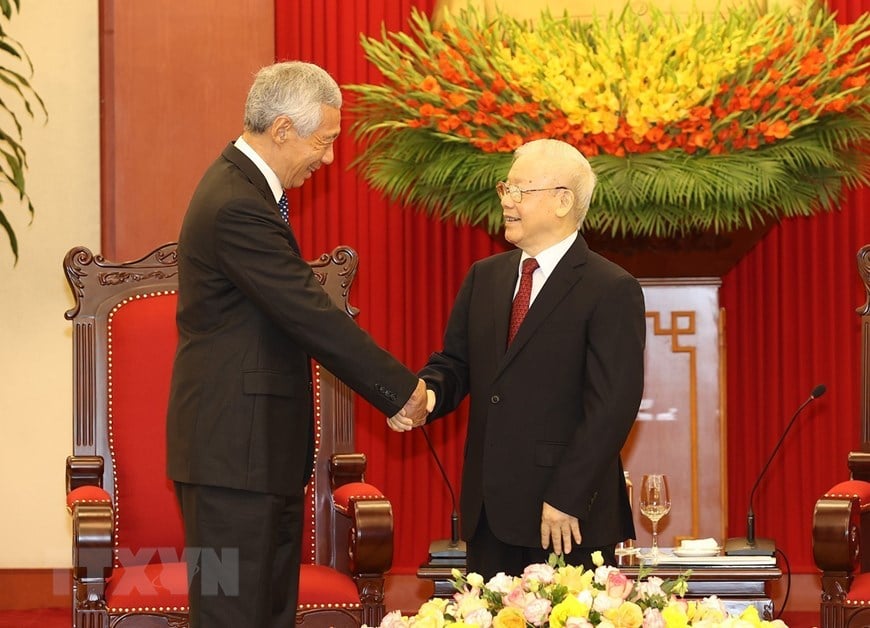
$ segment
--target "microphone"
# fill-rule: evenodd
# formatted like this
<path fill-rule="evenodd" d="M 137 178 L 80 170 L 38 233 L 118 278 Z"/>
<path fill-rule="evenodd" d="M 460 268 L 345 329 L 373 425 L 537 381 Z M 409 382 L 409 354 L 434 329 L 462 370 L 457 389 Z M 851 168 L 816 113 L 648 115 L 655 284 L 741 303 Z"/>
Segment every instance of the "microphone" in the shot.
<path fill-rule="evenodd" d="M 825 394 L 827 388 L 823 383 L 813 389 L 810 395 L 798 408 L 790 420 L 785 430 L 774 447 L 772 452 L 757 478 L 750 493 L 747 517 L 747 530 L 746 537 L 729 538 L 725 544 L 724 551 L 725 555 L 740 556 L 773 556 L 775 552 L 775 545 L 773 539 L 757 539 L 755 535 L 755 516 L 752 505 L 755 492 L 759 485 L 761 480 L 792 426 L 801 412 L 814 400 Z"/>
<path fill-rule="evenodd" d="M 460 559 L 464 561 L 466 554 L 466 547 L 465 542 L 459 539 L 459 520 L 453 488 L 434 448 L 425 427 L 421 427 L 419 431 L 423 433 L 430 451 L 439 469 L 450 496 L 452 508 L 451 519 L 451 539 L 434 540 L 430 545 L 429 550 L 430 559 Z"/>

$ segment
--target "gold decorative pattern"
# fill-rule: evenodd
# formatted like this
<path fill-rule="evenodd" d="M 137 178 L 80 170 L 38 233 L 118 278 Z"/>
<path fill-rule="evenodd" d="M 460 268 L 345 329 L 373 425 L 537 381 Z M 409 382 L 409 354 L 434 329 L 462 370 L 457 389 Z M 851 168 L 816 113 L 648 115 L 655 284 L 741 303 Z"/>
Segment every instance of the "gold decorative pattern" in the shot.
<path fill-rule="evenodd" d="M 692 446 L 690 450 L 691 506 L 692 536 L 698 536 L 700 513 L 700 500 L 697 480 L 698 476 L 698 454 L 696 445 L 698 436 L 697 346 L 680 345 L 680 336 L 693 337 L 696 333 L 696 311 L 677 310 L 670 312 L 670 327 L 664 327 L 661 322 L 661 313 L 656 311 L 647 311 L 645 316 L 653 321 L 653 333 L 657 336 L 670 336 L 672 353 L 684 353 L 688 355 L 689 361 L 689 408 L 690 442 Z"/>

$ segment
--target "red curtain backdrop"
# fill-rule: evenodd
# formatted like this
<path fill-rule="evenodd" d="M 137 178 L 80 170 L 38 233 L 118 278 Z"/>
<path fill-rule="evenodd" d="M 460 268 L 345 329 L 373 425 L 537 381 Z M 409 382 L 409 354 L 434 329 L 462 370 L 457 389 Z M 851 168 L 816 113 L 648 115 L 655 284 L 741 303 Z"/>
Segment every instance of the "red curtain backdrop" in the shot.
<path fill-rule="evenodd" d="M 720 300 L 726 316 L 728 463 L 728 523 L 731 536 L 744 536 L 748 495 L 758 473 L 795 410 L 818 382 L 828 385 L 828 393 L 809 407 L 786 439 L 782 451 L 758 489 L 755 501 L 758 535 L 774 538 L 789 560 L 793 572 L 813 573 L 810 528 L 814 501 L 830 484 L 847 477 L 846 452 L 858 443 L 859 325 L 854 310 L 864 299 L 853 260 L 858 246 L 870 241 L 867 190 L 849 194 L 840 211 L 779 224 L 723 280 Z M 444 223 L 388 202 L 372 191 L 349 165 L 359 152 L 350 132 L 352 119 L 346 110 L 334 165 L 322 170 L 291 196 L 291 219 L 305 254 L 311 258 L 340 244 L 351 244 L 360 253 L 360 268 L 350 301 L 361 309 L 359 324 L 415 371 L 440 344 L 442 331 L 460 283 L 471 262 L 506 248 L 504 240 L 486 235 L 481 229 Z M 384 417 L 359 400 L 357 404 L 357 448 L 368 455 L 368 480 L 382 487 L 394 503 L 396 546 L 393 573 L 414 573 L 426 559 L 430 540 L 449 537 L 450 500 L 421 433 L 395 434 L 386 428 Z M 388 30 L 405 29 L 412 6 L 431 13 L 435 0 L 276 0 L 276 58 L 314 61 L 329 70 L 341 84 L 373 82 L 379 79 L 359 46 L 360 32 L 377 37 L 383 24 Z M 464 409 L 427 428 L 452 484 L 458 492 L 464 430 Z M 830 0 L 845 22 L 870 8 L 870 0 Z"/>
<path fill-rule="evenodd" d="M 828 392 L 804 411 L 784 441 L 777 458 L 759 485 L 754 501 L 757 536 L 772 538 L 788 557 L 793 572 L 816 573 L 812 558 L 811 520 L 816 499 L 834 483 L 848 478 L 846 454 L 860 443 L 860 326 L 855 309 L 866 301 L 854 258 L 859 247 L 870 242 L 870 193 L 866 187 L 847 194 L 838 211 L 809 218 L 788 220 L 775 227 L 723 280 L 720 302 L 726 314 L 728 474 L 729 533 L 733 536 L 745 536 L 748 497 L 759 472 L 795 411 L 817 384 L 827 384 Z M 841 23 L 852 22 L 870 8 L 870 0 L 827 0 Z"/>

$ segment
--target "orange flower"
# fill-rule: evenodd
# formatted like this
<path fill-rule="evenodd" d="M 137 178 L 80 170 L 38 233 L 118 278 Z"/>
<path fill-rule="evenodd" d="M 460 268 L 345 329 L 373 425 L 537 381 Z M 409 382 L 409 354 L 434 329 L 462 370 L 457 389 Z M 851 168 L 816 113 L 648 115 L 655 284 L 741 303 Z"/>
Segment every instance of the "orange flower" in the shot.
<path fill-rule="evenodd" d="M 790 130 L 787 123 L 783 120 L 778 120 L 763 131 L 765 137 L 773 139 L 783 139 L 789 136 Z"/>
<path fill-rule="evenodd" d="M 507 84 L 503 78 L 500 74 L 496 74 L 491 84 L 492 90 L 497 94 L 503 91 L 507 88 Z"/>
<path fill-rule="evenodd" d="M 489 114 L 482 111 L 478 111 L 473 114 L 472 121 L 475 125 L 482 126 L 491 126 L 495 124 L 495 119 Z"/>
<path fill-rule="evenodd" d="M 492 91 L 487 90 L 483 92 L 478 100 L 478 110 L 486 112 L 491 112 L 495 110 L 497 97 Z"/>
<path fill-rule="evenodd" d="M 499 106 L 499 114 L 503 117 L 507 119 L 512 119 L 515 113 L 515 110 L 513 105 L 509 103 L 505 103 Z"/>
<path fill-rule="evenodd" d="M 822 65 L 826 59 L 825 55 L 817 48 L 813 48 L 803 58 L 800 63 L 800 68 L 802 73 L 807 76 L 816 76 L 821 70 Z"/>
<path fill-rule="evenodd" d="M 652 143 L 658 143 L 662 138 L 664 136 L 664 132 L 662 128 L 657 126 L 653 126 L 646 132 L 645 137 L 646 140 Z"/>
<path fill-rule="evenodd" d="M 424 91 L 437 94 L 441 92 L 441 88 L 436 78 L 428 74 L 420 85 L 420 89 Z"/>
<path fill-rule="evenodd" d="M 508 133 L 498 141 L 497 146 L 498 150 L 504 152 L 511 152 L 523 144 L 523 138 L 519 135 L 515 133 Z"/>
<path fill-rule="evenodd" d="M 448 105 L 456 109 L 461 107 L 468 102 L 469 98 L 465 95 L 461 93 L 451 92 L 446 94 L 444 98 Z"/>

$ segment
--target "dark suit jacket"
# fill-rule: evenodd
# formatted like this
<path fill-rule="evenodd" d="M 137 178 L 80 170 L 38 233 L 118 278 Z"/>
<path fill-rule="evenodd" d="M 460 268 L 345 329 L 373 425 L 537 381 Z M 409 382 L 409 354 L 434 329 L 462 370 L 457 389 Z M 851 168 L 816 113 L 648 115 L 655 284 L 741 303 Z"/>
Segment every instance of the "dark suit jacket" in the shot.
<path fill-rule="evenodd" d="M 397 414 L 414 389 L 418 378 L 381 348 L 342 311 L 335 307 L 301 256 L 291 230 L 281 218 L 274 197 L 261 171 L 231 143 L 204 175 L 193 196 L 181 230 L 178 248 L 179 286 L 177 320 L 179 340 L 171 384 L 167 430 L 168 473 L 172 480 L 285 495 L 298 494 L 310 475 L 313 461 L 311 356 L 387 415 Z"/>
<path fill-rule="evenodd" d="M 484 502 L 491 531 L 504 543 L 539 548 L 542 502 L 580 519 L 582 546 L 601 547 L 635 536 L 619 453 L 635 420 L 643 388 L 645 329 L 645 304 L 639 283 L 624 270 L 590 250 L 580 235 L 563 257 L 532 304 L 510 348 L 506 344 L 513 291 L 517 281 L 520 249 L 499 254 L 473 264 L 458 294 L 444 336 L 443 352 L 433 354 L 420 374 L 438 396 L 433 418 L 454 410 L 467 393 L 471 400 L 462 478 L 461 509 L 463 538 L 471 538 Z"/>

